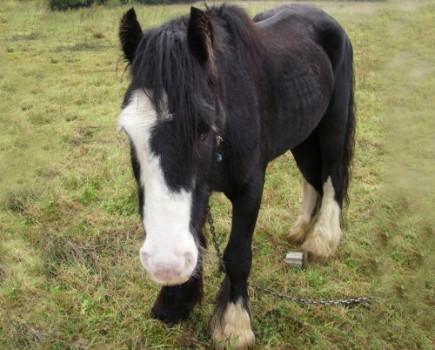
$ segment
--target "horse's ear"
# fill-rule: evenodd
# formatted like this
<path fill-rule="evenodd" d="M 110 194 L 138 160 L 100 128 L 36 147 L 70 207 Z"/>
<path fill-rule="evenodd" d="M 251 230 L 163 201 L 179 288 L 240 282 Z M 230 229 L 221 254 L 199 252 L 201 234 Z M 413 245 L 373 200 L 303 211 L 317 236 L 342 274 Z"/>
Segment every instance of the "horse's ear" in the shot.
<path fill-rule="evenodd" d="M 120 22 L 119 35 L 122 50 L 126 59 L 131 63 L 134 57 L 135 51 L 142 37 L 142 30 L 140 25 L 137 19 L 136 14 L 134 8 L 132 8 L 125 13 Z"/>
<path fill-rule="evenodd" d="M 210 58 L 213 52 L 213 28 L 210 20 L 208 16 L 202 11 L 194 7 L 191 7 L 190 19 L 188 25 L 187 38 L 190 49 L 194 57 L 198 60 L 201 65 L 205 64 Z"/>

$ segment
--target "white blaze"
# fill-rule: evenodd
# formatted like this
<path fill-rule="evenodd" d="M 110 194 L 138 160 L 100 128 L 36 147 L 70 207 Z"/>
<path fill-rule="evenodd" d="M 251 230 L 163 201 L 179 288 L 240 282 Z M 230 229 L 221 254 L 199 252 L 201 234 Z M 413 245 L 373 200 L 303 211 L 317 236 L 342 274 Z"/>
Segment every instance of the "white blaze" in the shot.
<path fill-rule="evenodd" d="M 184 190 L 175 193 L 168 186 L 165 180 L 159 156 L 152 152 L 151 147 L 152 130 L 158 123 L 156 110 L 149 97 L 142 90 L 138 90 L 133 93 L 128 104 L 123 110 L 119 118 L 119 125 L 128 135 L 135 148 L 137 159 L 140 165 L 140 180 L 145 192 L 143 211 L 143 222 L 146 233 L 146 239 L 140 250 L 140 256 L 142 264 L 153 280 L 159 283 L 172 285 L 182 283 L 188 280 L 196 266 L 198 255 L 198 249 L 195 243 L 194 238 L 190 230 L 190 222 L 192 203 L 192 192 Z"/>

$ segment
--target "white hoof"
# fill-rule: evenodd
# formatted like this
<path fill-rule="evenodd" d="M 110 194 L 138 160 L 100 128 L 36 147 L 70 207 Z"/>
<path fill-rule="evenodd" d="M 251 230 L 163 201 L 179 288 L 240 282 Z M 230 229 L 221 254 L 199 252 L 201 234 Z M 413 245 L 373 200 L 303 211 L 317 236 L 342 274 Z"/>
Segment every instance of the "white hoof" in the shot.
<path fill-rule="evenodd" d="M 324 260 L 329 257 L 333 256 L 337 250 L 339 244 L 340 238 L 341 233 L 337 231 L 331 234 L 331 230 L 322 226 L 315 225 L 312 231 L 310 231 L 306 240 L 301 247 L 302 250 L 308 252 L 308 256 L 310 260 Z"/>
<path fill-rule="evenodd" d="M 240 298 L 236 303 L 229 303 L 224 312 L 221 320 L 215 320 L 214 328 L 212 337 L 216 349 L 250 349 L 254 346 L 255 340 L 255 336 L 252 329 L 251 320 L 248 311 L 243 306 L 243 302 Z"/>
<path fill-rule="evenodd" d="M 334 189 L 330 178 L 329 176 L 323 187 L 324 194 L 323 195 L 321 207 L 318 213 L 312 228 L 308 233 L 305 242 L 300 248 L 308 253 L 311 260 L 323 260 L 334 255 L 338 247 L 340 241 L 341 235 L 340 220 L 341 210 L 334 198 Z"/>
<path fill-rule="evenodd" d="M 288 240 L 294 243 L 296 243 L 303 242 L 310 229 L 311 225 L 311 221 L 303 219 L 300 215 L 297 220 L 290 230 L 289 234 L 287 236 Z"/>

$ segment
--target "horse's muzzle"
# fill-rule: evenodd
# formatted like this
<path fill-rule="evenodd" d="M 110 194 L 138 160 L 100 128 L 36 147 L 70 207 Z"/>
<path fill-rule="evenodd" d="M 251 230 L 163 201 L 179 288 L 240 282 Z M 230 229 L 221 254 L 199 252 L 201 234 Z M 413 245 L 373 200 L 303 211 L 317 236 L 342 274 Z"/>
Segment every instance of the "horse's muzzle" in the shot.
<path fill-rule="evenodd" d="M 175 252 L 168 251 L 158 252 L 160 251 L 152 252 L 146 248 L 145 243 L 140 250 L 140 259 L 143 266 L 153 281 L 163 285 L 177 285 L 186 282 L 194 272 L 197 262 L 197 252 L 193 251 L 173 251 Z"/>

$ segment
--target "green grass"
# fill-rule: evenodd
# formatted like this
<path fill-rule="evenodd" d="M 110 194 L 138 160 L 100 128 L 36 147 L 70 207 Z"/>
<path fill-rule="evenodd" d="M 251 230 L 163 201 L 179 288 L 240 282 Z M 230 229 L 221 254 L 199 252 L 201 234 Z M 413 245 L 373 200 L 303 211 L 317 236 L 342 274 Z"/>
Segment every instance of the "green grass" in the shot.
<path fill-rule="evenodd" d="M 127 8 L 113 7 L 51 13 L 43 2 L 3 0 L 0 9 L 0 288 L 0 349 L 131 349 L 210 348 L 209 326 L 214 300 L 221 278 L 217 273 L 217 261 L 212 247 L 206 259 L 204 300 L 193 312 L 188 322 L 170 328 L 150 317 L 150 310 L 159 288 L 147 279 L 140 266 L 138 251 L 144 237 L 138 215 L 135 185 L 130 167 L 127 141 L 124 135 L 116 131 L 116 120 L 129 78 L 117 44 L 118 21 Z M 298 173 L 290 155 L 283 156 L 269 166 L 262 208 L 255 232 L 252 282 L 300 297 L 329 299 L 370 295 L 378 297 L 371 307 L 307 307 L 273 299 L 251 291 L 257 349 L 431 349 L 435 347 L 433 332 L 435 289 L 434 232 L 434 161 L 435 59 L 435 6 L 429 1 L 399 1 L 392 2 L 318 2 L 320 6 L 340 21 L 349 34 L 354 46 L 357 86 L 358 123 L 356 156 L 342 243 L 337 257 L 323 265 L 312 264 L 304 271 L 290 269 L 282 263 L 285 252 L 298 248 L 286 242 L 285 237 L 298 212 L 301 188 Z M 135 7 L 143 27 L 155 26 L 175 16 L 187 13 L 188 5 Z M 230 207 L 222 195 L 214 195 L 211 201 L 220 241 L 225 244 L 230 223 Z M 279 4 L 275 2 L 248 2 L 241 3 L 252 14 Z"/>

